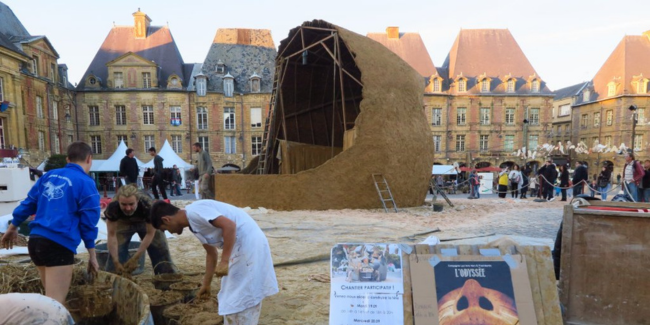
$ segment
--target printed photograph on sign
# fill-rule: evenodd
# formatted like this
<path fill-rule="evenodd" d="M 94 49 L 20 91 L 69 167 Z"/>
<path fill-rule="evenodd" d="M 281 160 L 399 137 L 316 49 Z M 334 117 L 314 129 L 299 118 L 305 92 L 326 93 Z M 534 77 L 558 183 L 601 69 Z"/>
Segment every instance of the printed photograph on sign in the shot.
<path fill-rule="evenodd" d="M 331 257 L 331 276 L 332 282 L 345 282 L 349 283 L 360 282 L 381 282 L 385 283 L 396 282 L 402 283 L 402 264 L 401 251 L 398 245 L 392 244 L 338 244 L 332 248 Z"/>
<path fill-rule="evenodd" d="M 506 262 L 498 261 L 469 262 L 449 261 L 443 261 L 434 266 L 434 270 L 438 303 L 439 325 L 448 325 L 480 324 L 503 325 L 510 325 L 519 324 L 519 318 L 515 302 L 514 291 L 510 268 Z"/>

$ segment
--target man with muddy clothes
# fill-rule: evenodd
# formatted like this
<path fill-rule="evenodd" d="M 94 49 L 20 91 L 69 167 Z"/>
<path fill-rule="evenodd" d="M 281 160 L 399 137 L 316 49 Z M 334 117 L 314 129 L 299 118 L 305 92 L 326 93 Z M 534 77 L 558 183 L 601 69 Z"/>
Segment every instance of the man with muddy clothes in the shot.
<path fill-rule="evenodd" d="M 220 291 L 217 296 L 219 304 L 218 313 L 224 317 L 225 325 L 253 325 L 258 323 L 263 299 L 279 292 L 269 245 L 266 237 L 253 218 L 240 208 L 214 200 L 199 200 L 181 209 L 163 201 L 155 202 L 151 210 L 151 223 L 155 228 L 180 234 L 187 226 L 202 244 L 206 252 L 206 271 L 198 296 L 205 295 L 209 296 L 213 275 L 222 276 Z M 218 255 L 217 248 L 222 248 L 221 259 L 217 265 Z"/>
<path fill-rule="evenodd" d="M 153 201 L 145 192 L 138 190 L 134 183 L 119 188 L 113 200 L 104 211 L 104 218 L 107 224 L 109 257 L 106 263 L 105 270 L 119 274 L 130 274 L 137 268 L 139 259 L 146 249 L 151 260 L 155 274 L 168 273 L 176 273 L 177 269 L 172 262 L 165 235 L 162 231 L 156 230 L 150 222 L 150 212 Z M 134 256 L 129 259 L 129 248 L 132 236 L 136 233 L 140 236 L 141 242 L 140 246 Z"/>

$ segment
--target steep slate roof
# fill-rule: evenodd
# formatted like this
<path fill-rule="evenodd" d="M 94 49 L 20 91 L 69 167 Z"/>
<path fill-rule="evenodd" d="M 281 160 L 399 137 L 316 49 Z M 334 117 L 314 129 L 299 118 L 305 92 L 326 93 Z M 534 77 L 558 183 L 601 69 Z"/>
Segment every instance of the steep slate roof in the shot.
<path fill-rule="evenodd" d="M 0 47 L 2 47 L 21 55 L 27 57 L 27 54 L 22 51 L 22 49 L 17 46 L 4 34 L 0 32 Z"/>
<path fill-rule="evenodd" d="M 554 100 L 558 100 L 575 96 L 578 96 L 582 90 L 588 82 L 581 82 L 581 83 L 559 89 L 553 92 L 555 95 Z"/>
<path fill-rule="evenodd" d="M 106 87 L 105 82 L 108 78 L 108 72 L 107 63 L 128 52 L 132 52 L 149 60 L 153 61 L 160 67 L 158 76 L 159 88 L 165 88 L 168 77 L 172 74 L 177 74 L 179 77 L 184 78 L 185 72 L 183 60 L 169 28 L 165 26 L 150 26 L 147 30 L 147 37 L 142 39 L 136 39 L 133 26 L 115 26 L 111 30 L 86 71 L 77 89 L 84 89 L 84 81 L 91 73 L 103 81 L 102 87 Z M 187 86 L 188 79 L 183 79 L 183 86 Z"/>
<path fill-rule="evenodd" d="M 13 12 L 8 6 L 1 2 L 0 3 L 0 33 L 4 33 L 7 37 L 18 36 L 29 36 L 29 33 L 16 16 Z"/>
<path fill-rule="evenodd" d="M 202 73 L 208 77 L 208 83 L 207 90 L 214 92 L 223 92 L 223 77 L 229 72 L 234 78 L 234 93 L 250 93 L 249 78 L 255 73 L 261 77 L 261 93 L 272 93 L 276 51 L 270 30 L 262 29 L 236 29 L 218 29 L 210 49 L 202 66 Z M 216 70 L 219 60 L 225 64 L 225 70 L 224 74 L 218 74 Z"/>
<path fill-rule="evenodd" d="M 531 94 L 527 83 L 530 77 L 534 75 L 539 76 L 508 29 L 466 29 L 460 31 L 443 65 L 448 71 L 449 78 L 454 79 L 461 74 L 468 79 L 466 93 L 480 93 L 478 86 L 477 77 L 484 74 L 492 79 L 490 93 L 505 93 L 505 82 L 500 80 L 509 74 L 517 80 L 515 88 L 515 94 Z M 553 94 L 542 78 L 539 94 L 546 95 Z"/>
<path fill-rule="evenodd" d="M 592 87 L 591 101 L 608 98 L 608 83 L 617 78 L 618 85 L 616 95 L 629 94 L 636 94 L 636 87 L 632 82 L 634 77 L 642 74 L 644 78 L 650 79 L 650 32 L 646 32 L 646 35 L 637 35 L 625 36 L 617 46 L 592 80 Z"/>
<path fill-rule="evenodd" d="M 405 61 L 423 77 L 429 77 L 438 73 L 419 33 L 409 32 L 411 33 L 399 33 L 399 38 L 389 38 L 388 33 L 368 33 L 366 36 L 382 44 Z"/>

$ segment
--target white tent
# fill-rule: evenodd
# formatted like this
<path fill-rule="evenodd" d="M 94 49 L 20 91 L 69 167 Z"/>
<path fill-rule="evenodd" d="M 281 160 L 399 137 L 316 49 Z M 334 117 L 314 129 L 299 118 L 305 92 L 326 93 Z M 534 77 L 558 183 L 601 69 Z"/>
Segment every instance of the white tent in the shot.
<path fill-rule="evenodd" d="M 126 151 L 128 148 L 124 141 L 122 140 L 115 151 L 108 159 L 104 160 L 94 160 L 91 168 L 91 172 L 118 172 L 119 170 L 121 160 L 125 157 Z M 135 158 L 139 167 L 142 168 L 145 164 L 137 158 Z"/>
<path fill-rule="evenodd" d="M 457 171 L 453 165 L 433 165 L 432 170 L 432 175 L 456 175 Z"/>
<path fill-rule="evenodd" d="M 188 163 L 177 155 L 174 151 L 170 145 L 166 139 L 165 142 L 161 149 L 157 151 L 157 154 L 163 158 L 163 168 L 172 168 L 175 164 L 181 171 L 182 180 L 181 187 L 183 189 L 185 189 L 185 171 L 194 167 L 194 166 Z M 141 167 L 146 168 L 154 168 L 154 160 L 152 159 Z"/>

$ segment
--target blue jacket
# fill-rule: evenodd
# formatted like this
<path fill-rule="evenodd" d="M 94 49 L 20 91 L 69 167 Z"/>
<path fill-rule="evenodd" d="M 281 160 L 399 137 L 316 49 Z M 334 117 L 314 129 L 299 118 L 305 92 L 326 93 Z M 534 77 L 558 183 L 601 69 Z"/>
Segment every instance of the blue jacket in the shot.
<path fill-rule="evenodd" d="M 30 223 L 31 235 L 37 235 L 51 240 L 67 248 L 75 253 L 82 239 L 87 249 L 94 248 L 98 232 L 97 225 L 100 215 L 100 197 L 94 181 L 78 164 L 68 163 L 65 167 L 49 171 L 39 179 L 29 192 L 27 197 L 13 212 L 12 224 L 18 226 L 31 215 L 35 214 L 35 219 Z"/>

